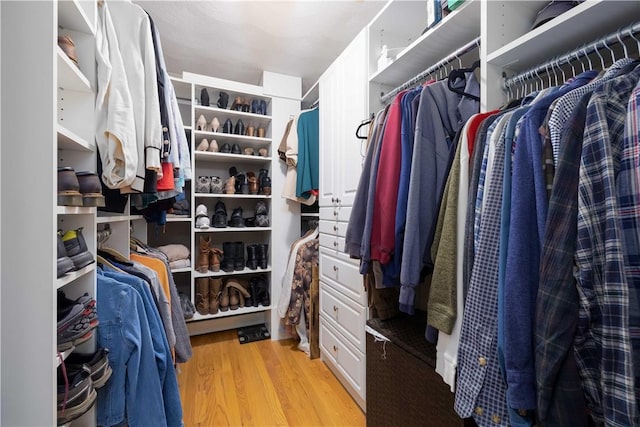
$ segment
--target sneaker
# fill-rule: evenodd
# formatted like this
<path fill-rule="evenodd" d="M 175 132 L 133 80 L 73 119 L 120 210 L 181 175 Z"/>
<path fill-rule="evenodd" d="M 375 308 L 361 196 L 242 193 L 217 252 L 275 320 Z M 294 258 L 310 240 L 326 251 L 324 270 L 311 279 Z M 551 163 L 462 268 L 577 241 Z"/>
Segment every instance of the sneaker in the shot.
<path fill-rule="evenodd" d="M 63 352 L 75 346 L 82 344 L 91 338 L 92 334 L 92 329 L 91 322 L 89 318 L 90 314 L 82 304 L 74 304 L 62 310 L 59 310 L 57 314 L 57 351 Z"/>
<path fill-rule="evenodd" d="M 96 305 L 96 300 L 87 293 L 84 294 L 75 300 L 68 299 L 63 291 L 59 290 L 57 292 L 57 304 L 58 312 L 61 312 L 65 310 L 69 307 L 76 304 L 81 304 L 85 309 L 85 313 L 90 322 L 90 326 L 93 328 L 97 327 L 99 324 Z"/>
<path fill-rule="evenodd" d="M 112 370 L 108 362 L 108 356 L 109 350 L 106 348 L 100 348 L 99 350 L 92 354 L 71 353 L 64 362 L 67 370 L 74 370 L 81 371 L 85 365 L 89 369 L 94 388 L 98 389 L 104 386 L 112 374 Z"/>
<path fill-rule="evenodd" d="M 62 240 L 62 230 L 58 230 L 57 235 L 57 278 L 61 277 L 67 273 L 74 270 L 74 265 L 72 260 L 67 254 L 66 249 Z"/>
<path fill-rule="evenodd" d="M 66 424 L 82 416 L 92 408 L 96 400 L 97 394 L 93 386 L 90 369 L 84 366 L 77 370 L 67 369 L 63 362 L 58 369 L 57 380 L 57 424 L 62 425 Z"/>
<path fill-rule="evenodd" d="M 82 232 L 83 228 L 81 227 L 77 229 L 68 231 L 63 235 L 62 239 L 68 255 L 73 262 L 76 270 L 80 269 L 95 262 L 94 256 L 89 252 L 84 238 Z"/>

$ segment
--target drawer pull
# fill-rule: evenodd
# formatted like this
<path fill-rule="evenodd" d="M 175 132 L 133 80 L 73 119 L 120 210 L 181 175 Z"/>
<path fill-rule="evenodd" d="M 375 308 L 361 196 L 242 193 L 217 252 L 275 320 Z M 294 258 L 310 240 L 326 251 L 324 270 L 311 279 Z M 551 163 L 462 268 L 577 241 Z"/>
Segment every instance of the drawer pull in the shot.
<path fill-rule="evenodd" d="M 333 267 L 333 271 L 336 272 L 337 272 L 339 268 L 335 265 Z"/>
<path fill-rule="evenodd" d="M 339 243 L 336 241 L 334 241 L 333 244 L 334 247 L 338 247 Z"/>
<path fill-rule="evenodd" d="M 336 198 L 336 203 L 340 204 L 340 199 L 338 198 Z"/>
<path fill-rule="evenodd" d="M 337 312 L 338 311 L 338 307 L 334 305 L 333 308 L 334 312 Z"/>
<path fill-rule="evenodd" d="M 332 203 L 336 203 L 337 199 L 338 198 L 332 197 L 331 200 Z"/>
<path fill-rule="evenodd" d="M 336 354 L 338 350 L 338 347 L 335 345 L 333 345 L 333 350 Z"/>
<path fill-rule="evenodd" d="M 335 225 L 334 224 L 333 228 L 336 233 L 338 231 L 338 227 Z"/>
<path fill-rule="evenodd" d="M 333 214 L 334 216 L 338 216 L 338 212 L 334 210 Z"/>

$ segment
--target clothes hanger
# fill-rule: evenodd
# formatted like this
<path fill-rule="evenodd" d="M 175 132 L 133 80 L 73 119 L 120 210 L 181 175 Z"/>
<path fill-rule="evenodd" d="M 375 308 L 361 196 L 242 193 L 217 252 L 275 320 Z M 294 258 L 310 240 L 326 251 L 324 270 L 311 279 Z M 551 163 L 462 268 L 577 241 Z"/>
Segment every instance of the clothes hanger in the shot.
<path fill-rule="evenodd" d="M 480 102 L 480 97 L 475 95 L 464 92 L 464 89 L 460 89 L 453 87 L 453 83 L 456 79 L 460 78 L 466 81 L 466 72 L 472 72 L 480 66 L 480 60 L 474 62 L 470 68 L 464 68 L 452 70 L 449 74 L 447 81 L 447 85 L 448 89 L 458 94 Z"/>
<path fill-rule="evenodd" d="M 626 44 L 623 41 L 621 37 L 621 31 L 620 28 L 616 34 L 616 37 L 619 43 L 622 45 L 623 49 L 624 56 L 625 58 L 629 58 L 629 56 Z"/>
<path fill-rule="evenodd" d="M 370 117 L 367 119 L 362 121 L 358 126 L 355 133 L 356 137 L 359 139 L 365 140 L 368 139 L 368 136 L 361 136 L 359 133 L 360 129 L 365 126 L 369 124 L 373 121 L 374 117 L 374 113 L 371 113 Z"/>

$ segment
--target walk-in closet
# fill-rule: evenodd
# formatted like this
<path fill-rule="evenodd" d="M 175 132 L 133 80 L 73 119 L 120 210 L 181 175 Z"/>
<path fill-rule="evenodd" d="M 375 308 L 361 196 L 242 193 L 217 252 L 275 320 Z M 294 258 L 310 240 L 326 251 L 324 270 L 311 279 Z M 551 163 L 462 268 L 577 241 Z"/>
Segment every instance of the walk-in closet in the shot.
<path fill-rule="evenodd" d="M 272 426 L 640 426 L 640 148 L 640 1 L 458 0 L 288 1 L 12 0 L 0 4 L 0 426 Z"/>

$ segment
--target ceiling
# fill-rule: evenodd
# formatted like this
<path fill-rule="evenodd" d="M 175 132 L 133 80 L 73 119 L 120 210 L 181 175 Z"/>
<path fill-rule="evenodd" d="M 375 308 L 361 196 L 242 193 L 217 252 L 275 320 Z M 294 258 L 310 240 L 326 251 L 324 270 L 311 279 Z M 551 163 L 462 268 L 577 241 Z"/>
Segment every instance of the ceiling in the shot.
<path fill-rule="evenodd" d="M 302 77 L 302 95 L 313 85 L 324 71 L 358 33 L 385 4 L 385 0 L 347 0 L 339 1 L 317 0 L 261 1 L 134 1 L 150 14 L 159 31 L 168 72 L 181 76 L 182 70 L 250 84 L 260 84 L 263 70 Z"/>

